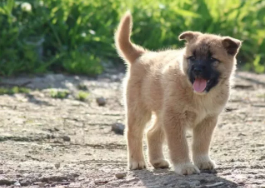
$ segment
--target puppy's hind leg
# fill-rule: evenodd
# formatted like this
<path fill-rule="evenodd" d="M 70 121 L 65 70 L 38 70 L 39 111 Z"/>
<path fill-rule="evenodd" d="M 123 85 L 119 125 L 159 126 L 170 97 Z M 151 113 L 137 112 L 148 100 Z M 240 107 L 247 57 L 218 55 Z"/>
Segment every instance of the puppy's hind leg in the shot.
<path fill-rule="evenodd" d="M 144 129 L 146 124 L 150 119 L 151 115 L 151 113 L 145 109 L 141 107 L 140 103 L 139 102 L 137 107 L 129 105 L 127 108 L 127 135 L 128 155 L 128 164 L 129 168 L 133 170 L 138 169 L 142 169 L 146 167 L 145 164 L 142 147 L 142 142 Z"/>
<path fill-rule="evenodd" d="M 169 163 L 164 159 L 163 150 L 162 152 L 163 147 L 163 143 L 165 138 L 164 131 L 162 130 L 161 123 L 163 123 L 158 121 L 160 121 L 158 117 L 157 115 L 153 126 L 149 129 L 147 134 L 148 144 L 149 159 L 150 163 L 155 167 L 153 168 L 167 168 L 169 167 Z"/>

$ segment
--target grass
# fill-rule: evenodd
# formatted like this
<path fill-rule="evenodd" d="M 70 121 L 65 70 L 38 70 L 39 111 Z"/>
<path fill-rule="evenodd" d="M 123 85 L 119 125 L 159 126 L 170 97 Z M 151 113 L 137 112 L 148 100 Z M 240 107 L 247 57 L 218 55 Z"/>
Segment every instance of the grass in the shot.
<path fill-rule="evenodd" d="M 53 98 L 60 99 L 64 99 L 68 97 L 70 93 L 68 92 L 70 91 L 65 90 L 59 91 L 61 90 L 50 90 L 50 96 Z"/>
<path fill-rule="evenodd" d="M 11 95 L 15 95 L 13 94 L 21 93 L 28 94 L 31 90 L 28 88 L 22 87 L 18 87 L 17 86 L 10 88 L 4 87 L 0 87 L 0 95 L 6 95 L 4 94 Z M 51 89 L 49 92 L 50 97 L 57 99 L 66 99 L 70 94 L 71 93 L 67 90 L 61 90 Z M 86 101 L 89 95 L 89 93 L 84 91 L 78 91 L 76 95 L 75 99 L 81 101 Z M 87 90 L 87 87 L 84 85 L 83 84 L 79 84 L 78 87 L 79 90 Z"/>
<path fill-rule="evenodd" d="M 67 90 L 57 90 L 53 89 L 51 90 L 50 91 L 50 96 L 53 98 L 59 99 L 63 99 L 67 98 L 70 94 L 71 93 Z M 86 101 L 89 95 L 89 93 L 84 91 L 78 91 L 75 96 L 75 99 L 81 101 Z"/>
<path fill-rule="evenodd" d="M 31 90 L 28 88 L 22 87 L 18 87 L 17 86 L 10 88 L 4 87 L 0 87 L 0 95 L 8 94 L 9 95 L 13 95 L 19 93 L 23 93 L 28 94 Z"/>
<path fill-rule="evenodd" d="M 89 95 L 89 93 L 88 92 L 80 91 L 77 93 L 76 99 L 80 101 L 86 101 Z"/>
<path fill-rule="evenodd" d="M 238 57 L 239 67 L 260 73 L 265 72 L 265 2 L 260 0 L 253 0 L 249 1 L 243 0 L 224 1 L 216 0 L 180 0 L 176 1 L 164 0 L 96 0 L 51 0 L 47 1 L 39 0 L 27 0 L 31 9 L 22 8 L 25 2 L 17 0 L 2 0 L 0 4 L 0 22 L 1 26 L 0 35 L 0 76 L 9 76 L 23 73 L 64 72 L 75 74 L 95 75 L 100 74 L 103 70 L 101 62 L 111 61 L 121 63 L 114 46 L 113 36 L 119 20 L 126 10 L 130 9 L 133 15 L 134 21 L 132 40 L 136 43 L 152 50 L 167 48 L 178 48 L 183 46 L 183 42 L 178 41 L 178 36 L 182 31 L 193 30 L 235 37 L 243 41 L 243 45 Z"/>

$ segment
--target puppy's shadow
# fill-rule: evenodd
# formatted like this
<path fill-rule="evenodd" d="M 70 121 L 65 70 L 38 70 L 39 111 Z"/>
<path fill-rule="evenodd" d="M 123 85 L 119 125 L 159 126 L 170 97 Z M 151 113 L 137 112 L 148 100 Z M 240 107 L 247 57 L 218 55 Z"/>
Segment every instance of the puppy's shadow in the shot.
<path fill-rule="evenodd" d="M 210 187 L 225 188 L 229 187 L 230 188 L 235 188 L 239 186 L 236 183 L 220 177 L 218 177 L 218 174 L 207 172 L 202 172 L 199 174 L 190 175 L 184 176 L 178 175 L 173 171 L 169 169 L 161 169 L 157 170 L 139 170 L 133 171 L 134 176 L 142 181 L 142 183 L 145 187 L 150 188 L 174 188 L 172 187 L 179 188 L 179 187 L 186 188 L 192 188 L 194 187 L 199 188 Z"/>

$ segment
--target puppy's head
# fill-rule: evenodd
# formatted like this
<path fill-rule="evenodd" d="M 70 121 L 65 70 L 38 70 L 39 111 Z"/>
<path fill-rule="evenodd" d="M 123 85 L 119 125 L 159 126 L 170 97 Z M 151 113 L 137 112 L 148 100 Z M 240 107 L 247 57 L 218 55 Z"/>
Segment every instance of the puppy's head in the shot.
<path fill-rule="evenodd" d="M 179 37 L 180 40 L 186 40 L 186 46 L 184 54 L 183 67 L 184 72 L 186 73 L 196 93 L 207 93 L 215 87 L 224 80 L 228 79 L 235 68 L 236 62 L 235 58 L 242 43 L 238 40 L 230 37 L 223 37 L 215 35 L 208 34 L 204 34 L 197 32 L 188 31 L 183 33 Z"/>

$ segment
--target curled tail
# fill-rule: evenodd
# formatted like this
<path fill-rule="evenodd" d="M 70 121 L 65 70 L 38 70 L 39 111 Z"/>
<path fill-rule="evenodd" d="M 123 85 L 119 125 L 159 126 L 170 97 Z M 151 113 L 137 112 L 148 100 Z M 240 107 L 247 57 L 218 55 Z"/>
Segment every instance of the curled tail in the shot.
<path fill-rule="evenodd" d="M 134 44 L 130 41 L 130 37 L 132 25 L 132 17 L 129 11 L 123 16 L 123 17 L 120 22 L 117 30 L 115 36 L 115 44 L 118 52 L 121 57 L 126 60 L 130 63 L 132 63 L 146 51 L 142 48 Z"/>

